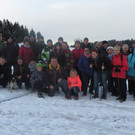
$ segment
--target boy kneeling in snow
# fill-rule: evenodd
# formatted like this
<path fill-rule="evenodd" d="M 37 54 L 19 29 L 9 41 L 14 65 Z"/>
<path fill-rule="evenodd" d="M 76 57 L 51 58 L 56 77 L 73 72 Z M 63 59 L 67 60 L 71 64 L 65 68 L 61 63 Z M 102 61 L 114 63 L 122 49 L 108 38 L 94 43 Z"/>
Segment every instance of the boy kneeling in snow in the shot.
<path fill-rule="evenodd" d="M 78 100 L 78 94 L 81 90 L 82 83 L 79 77 L 79 75 L 77 75 L 77 73 L 76 69 L 72 68 L 70 71 L 70 78 L 69 76 L 67 81 L 69 90 L 67 95 L 67 99 L 70 99 L 73 94 L 75 100 Z"/>
<path fill-rule="evenodd" d="M 38 97 L 43 98 L 43 97 L 42 93 L 44 88 L 45 88 L 45 83 L 44 78 L 43 65 L 41 63 L 37 63 L 36 68 L 36 69 L 32 74 L 30 80 L 31 85 L 34 91 L 37 90 L 38 92 Z"/>

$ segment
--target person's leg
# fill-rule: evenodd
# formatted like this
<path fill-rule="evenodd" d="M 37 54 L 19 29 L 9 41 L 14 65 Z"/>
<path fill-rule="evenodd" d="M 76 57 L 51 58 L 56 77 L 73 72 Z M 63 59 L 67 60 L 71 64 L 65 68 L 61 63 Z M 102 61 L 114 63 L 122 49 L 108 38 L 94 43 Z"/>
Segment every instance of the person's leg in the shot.
<path fill-rule="evenodd" d="M 95 95 L 94 96 L 95 98 L 98 97 L 98 84 L 100 80 L 100 76 L 98 72 L 94 71 L 94 85 Z"/>
<path fill-rule="evenodd" d="M 127 89 L 126 83 L 126 79 L 120 79 L 120 95 L 122 96 L 120 96 L 123 102 L 124 101 L 125 101 L 127 96 L 127 92 L 126 87 Z"/>
<path fill-rule="evenodd" d="M 114 88 L 112 92 L 113 95 L 119 97 L 120 96 L 119 93 L 119 86 L 120 86 L 119 82 L 119 78 L 113 78 L 114 84 Z"/>
<path fill-rule="evenodd" d="M 78 97 L 79 89 L 76 85 L 75 88 L 74 86 L 72 90 L 73 90 L 74 99 L 77 100 L 78 100 Z"/>
<path fill-rule="evenodd" d="M 128 78 L 128 91 L 131 96 L 132 94 L 132 80 L 129 80 Z"/>
<path fill-rule="evenodd" d="M 101 74 L 101 79 L 103 86 L 103 96 L 101 97 L 106 98 L 107 96 L 107 71 L 103 71 Z"/>
<path fill-rule="evenodd" d="M 89 89 L 89 93 L 93 94 L 94 84 L 94 72 L 92 72 L 91 79 L 91 83 Z"/>
<path fill-rule="evenodd" d="M 16 77 L 16 81 L 19 88 L 20 90 L 22 87 L 22 80 L 21 79 L 17 79 Z"/>

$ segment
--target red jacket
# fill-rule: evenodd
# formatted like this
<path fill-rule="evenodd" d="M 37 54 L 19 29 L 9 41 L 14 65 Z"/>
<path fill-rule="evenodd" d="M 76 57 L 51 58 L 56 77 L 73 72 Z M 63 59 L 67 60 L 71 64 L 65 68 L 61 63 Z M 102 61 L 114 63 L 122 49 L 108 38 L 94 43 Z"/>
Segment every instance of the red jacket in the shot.
<path fill-rule="evenodd" d="M 30 48 L 32 47 L 26 48 L 22 45 L 20 49 L 19 50 L 19 56 L 22 56 L 23 60 L 27 65 L 33 57 L 34 59 L 34 54 L 32 48 Z"/>
<path fill-rule="evenodd" d="M 114 55 L 111 60 L 112 66 L 113 66 L 112 73 L 112 77 L 117 78 L 121 78 L 125 79 L 126 77 L 126 72 L 128 69 L 128 62 L 126 58 L 123 54 L 117 54 L 119 55 Z M 120 72 L 115 72 L 116 66 L 119 70 L 120 68 Z"/>
<path fill-rule="evenodd" d="M 80 57 L 81 57 L 84 52 L 84 50 L 80 48 L 81 49 L 76 49 L 76 48 L 73 50 L 72 51 L 74 63 L 74 67 L 78 67 L 78 61 Z"/>
<path fill-rule="evenodd" d="M 74 86 L 77 86 L 81 92 L 81 89 L 82 83 L 79 77 L 79 75 L 76 76 L 72 78 L 71 76 L 67 78 L 69 79 L 67 80 L 68 86 L 69 89 L 71 85 L 72 89 Z"/>

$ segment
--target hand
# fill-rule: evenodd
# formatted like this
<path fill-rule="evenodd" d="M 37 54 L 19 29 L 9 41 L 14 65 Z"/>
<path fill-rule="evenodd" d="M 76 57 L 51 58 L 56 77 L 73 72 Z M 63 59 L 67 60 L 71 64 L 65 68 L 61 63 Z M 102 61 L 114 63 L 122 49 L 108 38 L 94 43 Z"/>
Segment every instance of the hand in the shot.
<path fill-rule="evenodd" d="M 31 77 L 29 76 L 31 75 L 27 74 L 27 78 Z"/>
<path fill-rule="evenodd" d="M 55 88 L 54 87 L 53 85 L 50 85 L 50 88 L 51 90 Z"/>
<path fill-rule="evenodd" d="M 105 66 L 101 66 L 101 69 L 104 70 L 105 68 Z"/>
<path fill-rule="evenodd" d="M 72 88 L 72 86 L 70 86 L 69 89 L 70 91 Z"/>
<path fill-rule="evenodd" d="M 115 70 L 115 72 L 120 72 L 121 70 L 116 67 Z"/>
<path fill-rule="evenodd" d="M 94 67 L 93 66 L 93 64 L 90 64 L 90 68 Z"/>
<path fill-rule="evenodd" d="M 59 78 L 57 82 L 60 83 L 62 79 L 61 77 L 60 80 Z"/>
<path fill-rule="evenodd" d="M 17 79 L 21 80 L 19 79 L 23 78 L 21 76 L 17 76 Z"/>

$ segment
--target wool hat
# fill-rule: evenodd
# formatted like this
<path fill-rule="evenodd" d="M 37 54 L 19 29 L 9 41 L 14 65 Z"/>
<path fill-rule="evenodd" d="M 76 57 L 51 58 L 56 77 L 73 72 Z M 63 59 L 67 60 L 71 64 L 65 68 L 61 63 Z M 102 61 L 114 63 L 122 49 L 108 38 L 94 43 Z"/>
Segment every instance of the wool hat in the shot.
<path fill-rule="evenodd" d="M 23 40 L 24 44 L 26 42 L 30 43 L 30 40 L 28 36 L 26 36 L 25 38 L 24 36 L 24 42 Z"/>
<path fill-rule="evenodd" d="M 37 63 L 36 68 L 39 67 L 43 67 L 43 64 L 41 63 Z"/>
<path fill-rule="evenodd" d="M 55 45 L 55 47 L 58 46 L 62 47 L 62 44 L 60 42 L 56 42 L 58 43 L 55 43 L 54 47 Z"/>
<path fill-rule="evenodd" d="M 108 45 L 108 42 L 107 41 L 103 41 L 102 44 L 103 45 L 107 43 Z"/>
<path fill-rule="evenodd" d="M 87 40 L 87 41 L 90 40 L 86 37 L 85 36 L 84 41 Z"/>
<path fill-rule="evenodd" d="M 112 49 L 113 50 L 115 49 L 111 46 L 109 46 L 109 48 L 108 46 L 106 50 Z"/>
<path fill-rule="evenodd" d="M 47 43 L 50 42 L 52 43 L 52 41 L 53 40 L 49 39 L 48 38 Z"/>
<path fill-rule="evenodd" d="M 59 37 L 58 40 L 58 41 L 61 40 L 63 41 L 63 37 Z"/>

